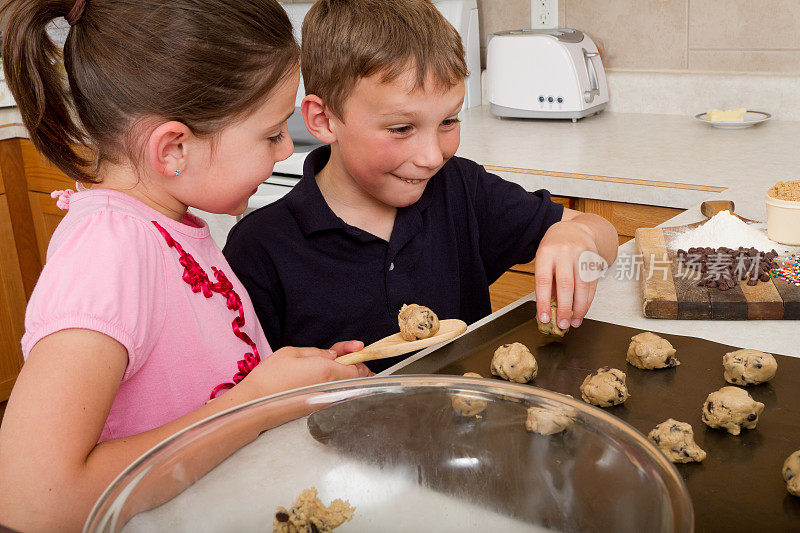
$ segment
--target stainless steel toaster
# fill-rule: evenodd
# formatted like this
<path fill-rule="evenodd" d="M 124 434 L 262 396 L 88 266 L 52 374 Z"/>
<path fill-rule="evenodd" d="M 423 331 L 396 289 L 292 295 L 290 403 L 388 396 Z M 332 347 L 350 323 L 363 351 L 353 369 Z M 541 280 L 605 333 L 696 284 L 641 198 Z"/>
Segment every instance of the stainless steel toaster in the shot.
<path fill-rule="evenodd" d="M 599 112 L 605 108 L 609 99 L 608 88 L 602 61 L 595 44 L 589 36 L 578 30 L 566 28 L 550 29 L 527 29 L 500 32 L 492 35 L 487 46 L 487 70 L 486 74 L 487 92 L 491 112 L 498 117 L 546 118 L 553 119 L 578 119 Z"/>

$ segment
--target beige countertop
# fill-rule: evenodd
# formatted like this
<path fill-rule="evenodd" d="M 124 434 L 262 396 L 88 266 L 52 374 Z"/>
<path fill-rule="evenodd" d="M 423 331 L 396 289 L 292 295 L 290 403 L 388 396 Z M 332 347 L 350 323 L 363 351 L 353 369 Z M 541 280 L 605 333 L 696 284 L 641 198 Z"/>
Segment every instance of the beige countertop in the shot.
<path fill-rule="evenodd" d="M 800 121 L 769 121 L 753 127 L 739 130 L 722 130 L 697 121 L 692 116 L 618 113 L 604 112 L 576 122 L 521 119 L 499 119 L 491 115 L 485 105 L 466 110 L 462 114 L 462 139 L 458 155 L 477 161 L 503 177 L 521 184 L 528 190 L 545 188 L 557 195 L 654 205 L 686 209 L 698 204 L 711 193 L 755 185 L 766 189 L 777 181 L 796 177 L 800 171 L 800 151 L 796 148 L 800 138 Z"/>

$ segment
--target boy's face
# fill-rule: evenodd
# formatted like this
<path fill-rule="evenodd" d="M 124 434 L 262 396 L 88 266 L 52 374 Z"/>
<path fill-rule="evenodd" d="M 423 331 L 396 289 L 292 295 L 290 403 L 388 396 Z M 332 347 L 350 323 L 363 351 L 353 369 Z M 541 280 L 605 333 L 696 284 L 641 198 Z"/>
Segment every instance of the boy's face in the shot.
<path fill-rule="evenodd" d="M 438 86 L 430 75 L 423 86 L 413 91 L 415 72 L 410 69 L 390 83 L 380 83 L 380 75 L 360 79 L 345 104 L 344 122 L 333 117 L 332 123 L 344 169 L 361 192 L 384 204 L 399 208 L 413 204 L 420 198 L 428 181 L 456 152 L 460 142 L 460 125 L 458 117 L 465 95 L 465 86 L 463 81 L 446 90 Z"/>

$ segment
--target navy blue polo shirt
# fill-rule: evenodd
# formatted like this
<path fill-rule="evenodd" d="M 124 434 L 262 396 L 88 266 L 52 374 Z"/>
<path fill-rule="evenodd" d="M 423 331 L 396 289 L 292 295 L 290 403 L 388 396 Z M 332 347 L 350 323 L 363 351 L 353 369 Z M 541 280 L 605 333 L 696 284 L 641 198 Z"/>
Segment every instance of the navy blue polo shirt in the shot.
<path fill-rule="evenodd" d="M 397 316 L 402 304 L 416 303 L 431 308 L 441 319 L 460 318 L 469 324 L 491 313 L 489 285 L 515 264 L 531 261 L 546 230 L 562 218 L 563 206 L 552 201 L 546 189 L 529 194 L 521 187 L 495 176 L 473 161 L 453 156 L 429 181 L 421 198 L 413 205 L 398 209 L 389 242 L 345 222 L 332 211 L 319 190 L 315 177 L 328 161 L 331 147 L 325 146 L 312 151 L 305 160 L 302 179 L 285 197 L 248 215 L 233 228 L 223 251 L 231 267 L 248 291 L 273 351 L 285 346 L 313 346 L 326 349 L 338 341 L 356 339 L 368 344 L 399 331 Z M 396 363 L 398 358 L 370 363 L 370 368 L 375 372 Z"/>

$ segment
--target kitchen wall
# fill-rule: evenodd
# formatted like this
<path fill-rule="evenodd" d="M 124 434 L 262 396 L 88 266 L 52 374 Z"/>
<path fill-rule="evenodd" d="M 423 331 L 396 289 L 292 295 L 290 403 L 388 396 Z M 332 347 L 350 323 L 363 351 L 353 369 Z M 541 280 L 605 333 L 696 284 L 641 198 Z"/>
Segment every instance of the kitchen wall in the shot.
<path fill-rule="evenodd" d="M 715 71 L 800 73 L 800 2 L 796 0 L 559 0 L 559 25 L 580 29 L 592 36 L 603 47 L 603 64 L 610 69 Z M 487 36 L 496 31 L 530 26 L 530 0 L 477 0 L 481 22 L 482 53 L 485 47 Z"/>

